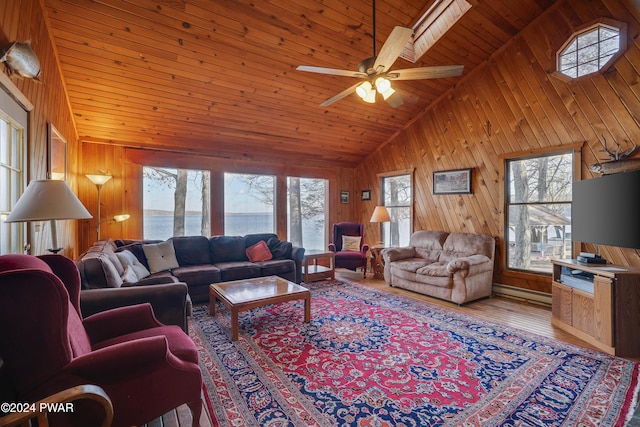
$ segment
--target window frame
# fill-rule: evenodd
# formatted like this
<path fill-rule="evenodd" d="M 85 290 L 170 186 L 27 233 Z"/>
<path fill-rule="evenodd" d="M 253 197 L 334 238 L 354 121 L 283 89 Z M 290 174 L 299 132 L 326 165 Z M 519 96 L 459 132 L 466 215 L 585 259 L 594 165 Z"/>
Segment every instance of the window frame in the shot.
<path fill-rule="evenodd" d="M 409 209 L 409 223 L 408 238 L 410 238 L 413 232 L 414 224 L 413 218 L 414 214 L 415 189 L 414 174 L 414 169 L 409 169 L 405 170 L 401 170 L 377 174 L 380 184 L 380 205 L 387 207 L 405 207 Z M 410 189 L 411 193 L 409 203 L 406 205 L 387 205 L 385 199 L 385 179 L 407 175 L 409 176 Z M 384 228 L 384 223 L 379 223 L 378 226 L 379 236 L 385 247 L 391 246 L 391 242 L 387 242 L 385 239 L 386 235 Z"/>
<path fill-rule="evenodd" d="M 575 30 L 556 52 L 554 68 L 552 75 L 564 81 L 570 82 L 583 80 L 597 75 L 601 75 L 607 71 L 625 52 L 627 48 L 627 24 L 623 22 L 607 18 L 602 17 L 579 27 Z M 562 54 L 573 41 L 578 37 L 600 27 L 606 27 L 619 31 L 619 50 L 598 70 L 594 72 L 575 77 L 569 76 L 560 71 L 560 59 Z"/>
<path fill-rule="evenodd" d="M 501 197 L 503 198 L 503 212 L 502 216 L 503 228 L 504 256 L 503 260 L 505 274 L 512 274 L 514 273 L 519 274 L 537 276 L 550 276 L 551 272 L 529 269 L 509 267 L 509 207 L 514 204 L 510 202 L 510 163 L 513 161 L 518 161 L 549 157 L 566 154 L 572 154 L 572 183 L 580 179 L 581 151 L 583 143 L 573 144 L 547 148 L 533 151 L 512 153 L 499 156 L 503 159 L 503 173 Z M 579 245 L 571 239 L 570 245 L 573 257 L 579 249 Z M 526 205 L 543 204 L 549 204 L 549 202 L 533 202 Z M 551 202 L 554 203 L 573 203 L 572 202 Z"/>

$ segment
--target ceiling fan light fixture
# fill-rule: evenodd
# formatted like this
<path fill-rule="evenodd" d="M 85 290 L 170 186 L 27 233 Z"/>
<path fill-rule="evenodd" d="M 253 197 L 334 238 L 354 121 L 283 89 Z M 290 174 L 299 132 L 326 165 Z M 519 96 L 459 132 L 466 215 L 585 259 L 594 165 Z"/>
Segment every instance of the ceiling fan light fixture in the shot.
<path fill-rule="evenodd" d="M 358 96 L 364 100 L 366 100 L 372 91 L 372 86 L 370 82 L 369 81 L 365 81 L 356 88 L 356 92 Z"/>
<path fill-rule="evenodd" d="M 383 94 L 390 89 L 391 89 L 391 85 L 389 80 L 383 77 L 377 77 L 375 81 L 375 86 L 378 92 L 382 93 Z"/>

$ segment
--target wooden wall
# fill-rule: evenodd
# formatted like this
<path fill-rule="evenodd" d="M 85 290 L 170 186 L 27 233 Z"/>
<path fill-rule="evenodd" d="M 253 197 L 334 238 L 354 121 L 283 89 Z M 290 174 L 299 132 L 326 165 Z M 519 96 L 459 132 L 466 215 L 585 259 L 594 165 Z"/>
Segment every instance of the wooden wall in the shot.
<path fill-rule="evenodd" d="M 414 122 L 369 157 L 356 170 L 356 189 L 379 188 L 378 173 L 398 170 L 415 169 L 414 230 L 432 229 L 490 234 L 499 240 L 496 282 L 550 293 L 550 276 L 511 273 L 505 270 L 504 232 L 503 159 L 513 153 L 539 152 L 547 149 L 582 145 L 580 171 L 583 178 L 593 177 L 587 166 L 602 158 L 601 134 L 610 142 L 616 141 L 628 148 L 634 143 L 640 143 L 640 40 L 640 6 L 635 0 L 562 0 L 535 21 L 481 67 L 471 74 L 431 108 L 416 118 Z M 577 28 L 600 17 L 611 18 L 628 23 L 628 50 L 606 73 L 576 82 L 565 82 L 550 75 L 555 66 L 555 53 Z M 473 168 L 472 195 L 432 195 L 432 171 Z M 611 262 L 640 267 L 640 256 L 638 251 L 601 246 L 599 251 Z M 362 202 L 356 207 L 361 221 L 367 224 L 377 198 L 369 202 Z M 366 231 L 372 241 L 378 234 L 378 227 L 369 224 Z M 582 250 L 594 251 L 594 247 L 586 246 Z"/>
<path fill-rule="evenodd" d="M 10 94 L 22 96 L 32 104 L 33 108 L 29 114 L 28 135 L 28 181 L 47 178 L 47 122 L 52 123 L 67 140 L 68 175 L 67 182 L 74 191 L 76 190 L 78 157 L 77 135 L 67 101 L 54 50 L 47 29 L 46 23 L 39 0 L 5 0 L 0 3 L 0 45 L 5 46 L 14 41 L 31 40 L 31 44 L 40 62 L 42 71 L 39 82 L 10 76 L 8 87 L 0 83 L 0 89 L 4 89 Z M 32 254 L 44 254 L 51 245 L 51 235 L 49 222 L 29 223 L 29 240 Z M 58 221 L 58 244 L 64 248 L 64 254 L 70 257 L 77 256 L 76 233 L 77 228 L 74 220 Z M 0 72 L 8 75 L 4 65 L 0 65 Z"/>
<path fill-rule="evenodd" d="M 295 164 L 232 160 L 214 156 L 207 156 L 131 148 L 84 141 L 81 145 L 82 159 L 81 174 L 106 173 L 114 176 L 103 188 L 101 194 L 101 215 L 103 219 L 117 214 L 126 213 L 131 215 L 130 219 L 121 223 L 103 223 L 101 230 L 101 238 L 128 238 L 139 239 L 143 237 L 142 207 L 142 166 L 154 166 L 210 170 L 211 174 L 211 235 L 223 235 L 223 180 L 225 172 L 261 174 L 276 175 L 278 182 L 286 184 L 286 176 L 292 176 L 327 179 L 329 183 L 329 224 L 345 219 L 352 219 L 355 203 L 353 169 L 334 167 L 321 168 Z M 86 178 L 79 181 L 79 197 L 94 216 L 93 220 L 80 220 L 79 235 L 80 246 L 83 251 L 96 240 L 96 231 L 97 191 L 94 185 Z M 277 233 L 283 240 L 287 237 L 286 214 L 277 217 Z M 351 191 L 351 202 L 347 204 L 338 203 L 341 189 Z M 276 197 L 276 210 L 287 213 L 286 197 Z"/>

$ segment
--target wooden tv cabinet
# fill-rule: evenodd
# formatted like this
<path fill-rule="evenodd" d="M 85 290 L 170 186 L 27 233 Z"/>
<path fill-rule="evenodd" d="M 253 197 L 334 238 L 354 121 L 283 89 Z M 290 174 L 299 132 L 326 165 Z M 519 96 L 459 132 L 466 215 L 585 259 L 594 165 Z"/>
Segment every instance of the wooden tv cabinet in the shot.
<path fill-rule="evenodd" d="M 576 260 L 553 260 L 552 300 L 552 324 L 567 331 L 607 353 L 625 357 L 640 357 L 640 268 L 629 267 L 611 264 L 588 264 L 580 263 Z M 577 281 L 565 270 L 585 273 L 589 277 Z"/>

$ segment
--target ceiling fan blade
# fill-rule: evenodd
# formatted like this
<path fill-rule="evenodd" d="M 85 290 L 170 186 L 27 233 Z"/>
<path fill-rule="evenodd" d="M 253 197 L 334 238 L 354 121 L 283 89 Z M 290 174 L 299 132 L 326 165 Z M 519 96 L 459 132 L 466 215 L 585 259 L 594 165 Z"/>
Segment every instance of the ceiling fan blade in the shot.
<path fill-rule="evenodd" d="M 388 38 L 385 42 L 376 58 L 373 69 L 377 72 L 386 72 L 393 64 L 402 52 L 407 43 L 411 38 L 413 34 L 413 29 L 399 26 L 396 26 L 392 31 Z M 377 69 L 382 66 L 382 70 Z"/>
<path fill-rule="evenodd" d="M 361 82 L 358 82 L 341 92 L 328 99 L 319 105 L 322 106 L 327 106 L 333 104 L 333 103 L 338 101 L 354 92 L 357 86 L 361 84 Z"/>
<path fill-rule="evenodd" d="M 441 78 L 455 76 L 459 76 L 462 74 L 464 66 L 462 65 L 449 65 L 445 66 L 438 66 L 414 68 L 399 70 L 395 70 L 388 73 L 387 78 L 391 80 L 411 80 L 426 79 Z"/>
<path fill-rule="evenodd" d="M 334 75 L 344 76 L 351 77 L 366 78 L 368 74 L 355 71 L 353 71 L 338 69 L 327 68 L 311 66 L 301 66 L 296 67 L 297 70 L 302 71 L 316 73 Z"/>

